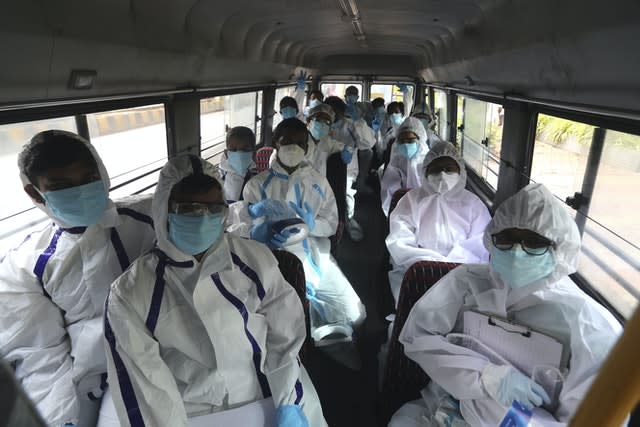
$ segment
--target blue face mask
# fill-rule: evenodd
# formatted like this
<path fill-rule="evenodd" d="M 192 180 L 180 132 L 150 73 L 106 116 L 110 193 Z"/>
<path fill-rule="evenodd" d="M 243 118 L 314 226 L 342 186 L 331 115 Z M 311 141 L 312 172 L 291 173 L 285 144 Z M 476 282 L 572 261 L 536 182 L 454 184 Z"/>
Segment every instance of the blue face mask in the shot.
<path fill-rule="evenodd" d="M 332 129 L 340 129 L 344 123 L 344 119 L 340 119 L 336 121 L 331 125 Z"/>
<path fill-rule="evenodd" d="M 312 120 L 311 123 L 310 132 L 314 139 L 319 141 L 323 139 L 329 134 L 330 126 L 325 123 L 316 120 Z"/>
<path fill-rule="evenodd" d="M 390 115 L 390 118 L 393 124 L 397 126 L 399 126 L 403 123 L 403 119 L 404 119 L 401 113 L 394 113 Z"/>
<path fill-rule="evenodd" d="M 406 143 L 398 144 L 397 146 L 397 150 L 403 157 L 407 159 L 411 159 L 417 154 L 418 150 L 418 144 L 417 142 L 414 142 L 410 143 Z"/>
<path fill-rule="evenodd" d="M 378 107 L 375 111 L 376 116 L 382 117 L 386 113 L 386 109 L 383 107 Z"/>
<path fill-rule="evenodd" d="M 233 151 L 227 151 L 227 157 L 228 161 L 231 166 L 238 174 L 245 175 L 251 162 L 253 158 L 253 152 Z"/>
<path fill-rule="evenodd" d="M 297 114 L 297 110 L 293 107 L 286 107 L 281 109 L 281 114 L 284 120 L 285 119 L 295 118 Z"/>
<path fill-rule="evenodd" d="M 350 105 L 355 105 L 359 97 L 358 95 L 349 95 L 345 97 L 346 103 Z"/>
<path fill-rule="evenodd" d="M 321 102 L 321 101 L 317 99 L 314 99 L 310 100 L 308 105 L 309 107 L 310 108 L 314 108 L 322 103 Z"/>
<path fill-rule="evenodd" d="M 197 216 L 170 213 L 168 217 L 169 233 L 169 240 L 181 251 L 190 255 L 195 255 L 206 251 L 220 236 L 223 232 L 224 228 L 224 221 L 225 217 L 222 213 Z"/>
<path fill-rule="evenodd" d="M 556 262 L 551 247 L 544 255 L 532 255 L 528 254 L 521 248 L 520 244 L 515 244 L 513 248 L 505 251 L 492 247 L 491 251 L 490 264 L 493 269 L 498 273 L 506 284 L 514 289 L 518 289 L 533 283 L 548 276 L 555 270 Z"/>
<path fill-rule="evenodd" d="M 107 206 L 108 197 L 102 179 L 91 183 L 69 188 L 41 193 L 42 196 L 54 217 L 73 227 L 84 226 L 89 226 L 97 223 L 103 214 Z"/>

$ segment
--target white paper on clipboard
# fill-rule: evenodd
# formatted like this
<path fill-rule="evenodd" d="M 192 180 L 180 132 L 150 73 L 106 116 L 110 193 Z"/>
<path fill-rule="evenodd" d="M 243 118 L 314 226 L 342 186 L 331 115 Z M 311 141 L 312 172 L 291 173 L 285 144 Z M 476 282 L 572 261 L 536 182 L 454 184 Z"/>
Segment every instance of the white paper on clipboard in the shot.
<path fill-rule="evenodd" d="M 236 426 L 275 427 L 275 408 L 272 398 L 268 398 L 236 408 L 206 415 L 189 418 L 189 427 L 221 427 Z"/>
<path fill-rule="evenodd" d="M 463 316 L 463 332 L 475 338 L 492 349 L 524 374 L 530 376 L 535 366 L 549 366 L 561 369 L 563 344 L 554 338 L 532 330 L 525 326 L 515 324 L 499 318 L 472 311 L 466 311 Z M 480 353 L 484 352 L 480 349 L 474 349 Z"/>

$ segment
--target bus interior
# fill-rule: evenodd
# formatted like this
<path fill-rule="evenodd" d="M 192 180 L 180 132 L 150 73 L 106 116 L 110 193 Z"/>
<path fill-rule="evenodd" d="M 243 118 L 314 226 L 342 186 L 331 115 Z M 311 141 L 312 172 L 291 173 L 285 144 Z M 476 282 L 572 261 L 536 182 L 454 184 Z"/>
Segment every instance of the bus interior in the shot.
<path fill-rule="evenodd" d="M 47 219 L 23 192 L 16 165 L 17 153 L 34 134 L 44 129 L 65 129 L 82 135 L 94 145 L 111 175 L 111 197 L 153 193 L 160 169 L 171 157 L 187 152 L 199 155 L 216 165 L 224 155 L 226 130 L 243 125 L 254 130 L 260 147 L 271 147 L 273 130 L 281 119 L 278 104 L 282 97 L 293 95 L 299 75 L 304 77 L 306 93 L 314 89 L 343 98 L 346 86 L 356 85 L 362 102 L 382 96 L 386 103 L 403 99 L 398 84 L 409 85 L 415 104 L 428 104 L 435 115 L 437 136 L 458 145 L 467 167 L 468 187 L 492 210 L 531 181 L 545 184 L 576 220 L 583 242 L 574 282 L 624 324 L 635 312 L 640 296 L 640 197 L 640 89 L 638 81 L 640 66 L 640 1 L 616 0 L 606 3 L 593 0 L 393 0 L 238 0 L 231 2 L 193 0 L 5 1 L 0 16 L 0 51 L 5 59 L 0 70 L 0 175 L 3 179 L 0 210 L 0 257 L 19 244 L 26 234 L 42 227 Z M 365 232 L 364 241 L 354 242 L 344 234 L 333 254 L 365 305 L 368 315 L 356 338 L 362 369 L 347 369 L 319 351 L 312 351 L 308 368 L 318 392 L 329 426 L 382 426 L 388 423 L 377 354 L 387 334 L 389 307 L 385 292 L 388 257 L 384 241 L 389 227 L 381 209 L 378 183 L 361 173 L 355 213 Z M 360 170 L 369 170 L 363 157 Z"/>

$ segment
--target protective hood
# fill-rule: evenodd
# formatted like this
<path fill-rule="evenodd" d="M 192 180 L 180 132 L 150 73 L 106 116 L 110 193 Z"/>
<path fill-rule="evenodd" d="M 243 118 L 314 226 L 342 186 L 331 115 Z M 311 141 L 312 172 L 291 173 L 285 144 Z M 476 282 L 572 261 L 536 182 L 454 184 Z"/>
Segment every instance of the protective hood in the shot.
<path fill-rule="evenodd" d="M 485 232 L 483 241 L 486 248 L 490 251 L 493 245 L 492 240 L 492 235 L 509 228 L 516 228 L 530 230 L 541 235 L 555 243 L 554 253 L 556 260 L 555 270 L 539 285 L 555 282 L 561 278 L 575 272 L 581 244 L 579 232 L 574 220 L 566 210 L 562 203 L 553 196 L 546 187 L 541 184 L 530 184 L 502 203 L 496 211 L 492 220 L 488 225 Z"/>
<path fill-rule="evenodd" d="M 435 160 L 442 157 L 450 157 L 454 159 L 460 168 L 460 178 L 453 188 L 444 194 L 443 197 L 447 199 L 452 199 L 459 195 L 465 188 L 467 179 L 467 175 L 464 162 L 459 154 L 457 147 L 452 144 L 452 143 L 444 141 L 440 141 L 433 145 L 433 146 L 425 156 L 422 167 L 422 177 L 424 179 L 428 165 Z M 425 180 L 423 187 L 429 194 L 434 194 L 435 192 Z"/>
<path fill-rule="evenodd" d="M 106 169 L 100 157 L 95 149 L 87 140 L 80 136 L 71 132 L 60 130 L 50 130 L 54 134 L 64 134 L 83 143 L 87 148 L 95 160 L 100 176 L 107 194 L 109 194 L 110 184 L 110 179 Z M 33 204 L 42 211 L 58 225 L 64 228 L 68 228 L 72 226 L 54 217 L 49 207 L 46 205 L 41 204 L 32 199 Z M 20 173 L 20 178 L 23 185 L 31 184 L 37 188 L 36 184 L 30 181 L 25 172 L 23 161 L 21 156 L 18 157 L 18 165 Z M 105 213 L 116 207 L 111 200 L 109 200 Z"/>
<path fill-rule="evenodd" d="M 331 118 L 332 122 L 335 118 L 335 113 L 331 107 L 327 104 L 321 103 L 316 106 L 312 108 L 309 109 L 308 113 L 308 117 L 310 117 L 314 115 L 319 113 L 323 113 L 327 115 Z"/>
<path fill-rule="evenodd" d="M 396 136 L 399 136 L 403 132 L 411 132 L 418 136 L 418 153 L 411 159 L 423 159 L 429 149 L 427 143 L 427 134 L 425 129 L 421 122 L 416 118 L 412 117 L 408 117 L 398 129 Z M 393 144 L 392 157 L 400 156 L 396 149 L 397 142 Z"/>
<path fill-rule="evenodd" d="M 157 246 L 171 258 L 176 261 L 182 261 L 191 260 L 192 257 L 182 252 L 169 240 L 167 223 L 168 217 L 168 203 L 172 188 L 183 179 L 193 174 L 201 173 L 212 177 L 218 180 L 215 167 L 210 163 L 203 159 L 193 154 L 185 154 L 176 157 L 168 161 L 160 172 L 158 183 L 153 197 L 152 206 L 152 216 L 154 221 L 157 240 Z"/>

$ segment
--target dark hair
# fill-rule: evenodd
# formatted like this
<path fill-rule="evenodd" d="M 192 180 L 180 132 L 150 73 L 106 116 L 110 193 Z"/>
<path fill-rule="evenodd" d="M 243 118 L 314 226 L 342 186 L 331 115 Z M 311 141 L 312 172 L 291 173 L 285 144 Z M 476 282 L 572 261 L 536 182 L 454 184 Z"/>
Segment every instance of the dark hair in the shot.
<path fill-rule="evenodd" d="M 357 87 L 353 85 L 349 85 L 345 90 L 345 95 L 348 92 L 353 91 L 355 90 L 358 94 L 359 92 L 359 91 Z"/>
<path fill-rule="evenodd" d="M 315 98 L 321 101 L 323 101 L 324 97 L 324 95 L 322 92 L 322 91 L 315 89 L 317 90 L 312 90 L 309 94 L 310 96 L 314 94 Z"/>
<path fill-rule="evenodd" d="M 226 139 L 227 143 L 232 137 L 240 139 L 244 141 L 249 141 L 254 147 L 256 143 L 256 138 L 254 132 L 250 128 L 242 126 L 238 126 L 230 129 L 227 134 Z"/>
<path fill-rule="evenodd" d="M 400 109 L 401 112 L 404 116 L 405 112 L 404 102 L 398 102 L 394 101 L 390 103 L 389 103 L 387 107 L 387 112 L 389 115 L 392 114 L 392 109 L 393 111 L 396 107 Z"/>
<path fill-rule="evenodd" d="M 334 111 L 335 112 L 339 114 L 344 114 L 346 110 L 346 105 L 344 101 L 340 98 L 335 96 L 330 96 L 330 97 L 325 98 L 324 103 L 329 105 Z"/>
<path fill-rule="evenodd" d="M 371 105 L 372 103 L 373 108 L 377 108 L 383 106 L 384 106 L 385 102 L 384 98 L 379 97 L 372 100 Z"/>
<path fill-rule="evenodd" d="M 174 185 L 171 191 L 172 196 L 176 193 L 190 195 L 206 193 L 212 189 L 223 190 L 218 180 L 211 176 L 201 173 L 196 174 L 192 174 L 184 178 Z"/>
<path fill-rule="evenodd" d="M 18 162 L 20 171 L 25 174 L 33 185 L 37 186 L 37 178 L 46 175 L 49 169 L 65 167 L 77 162 L 84 162 L 97 169 L 97 162 L 93 155 L 87 146 L 88 142 L 83 138 L 76 134 L 61 130 L 48 130 L 36 134 L 24 147 L 19 155 Z"/>
<path fill-rule="evenodd" d="M 274 143 L 279 140 L 282 135 L 285 131 L 298 131 L 302 132 L 307 133 L 307 128 L 305 123 L 296 118 L 290 118 L 284 120 L 280 122 L 276 128 L 273 133 L 273 138 Z"/>
<path fill-rule="evenodd" d="M 297 102 L 294 98 L 289 96 L 284 96 L 280 101 L 279 106 L 280 104 L 280 109 L 282 109 L 286 107 L 293 107 L 297 109 L 295 110 L 299 110 L 297 103 Z"/>

